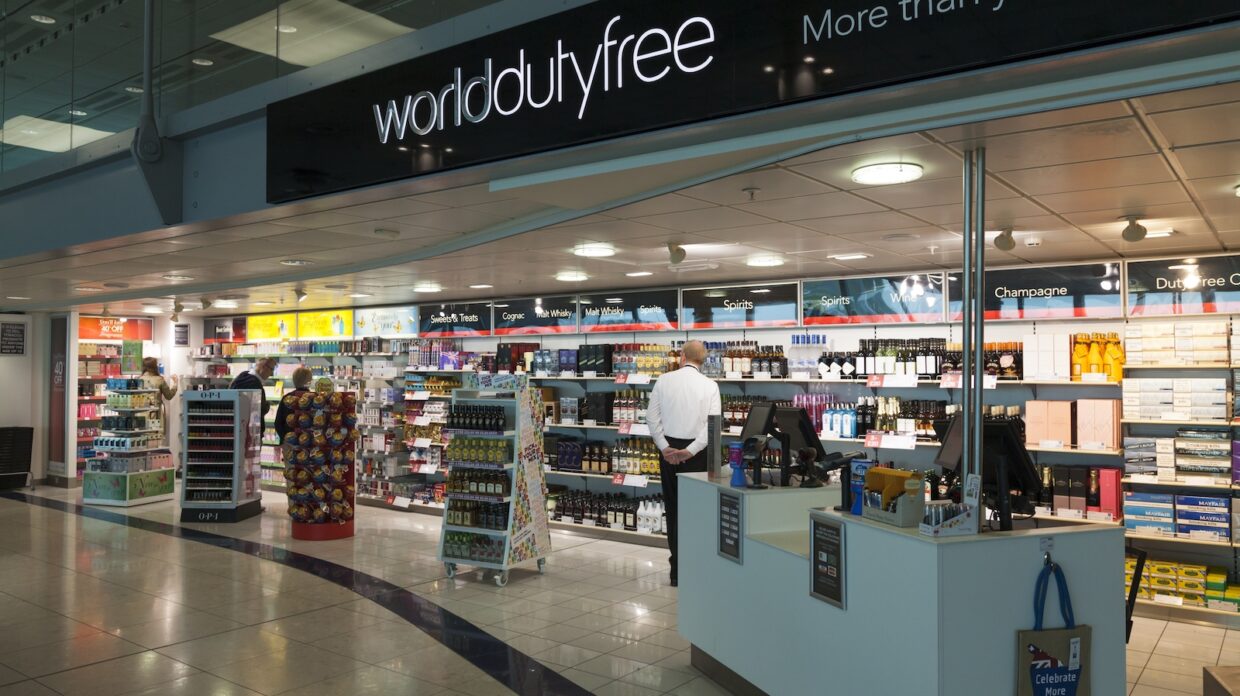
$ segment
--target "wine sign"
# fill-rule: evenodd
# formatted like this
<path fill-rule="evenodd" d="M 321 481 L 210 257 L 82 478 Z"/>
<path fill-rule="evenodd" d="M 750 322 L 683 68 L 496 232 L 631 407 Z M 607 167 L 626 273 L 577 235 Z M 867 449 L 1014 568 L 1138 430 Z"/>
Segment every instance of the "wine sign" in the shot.
<path fill-rule="evenodd" d="M 629 331 L 651 331 L 674 330 L 679 329 L 678 312 L 678 294 L 675 289 L 589 295 L 583 295 L 578 298 L 580 305 L 580 328 L 583 333 Z"/>
<path fill-rule="evenodd" d="M 492 308 L 490 303 L 476 303 L 444 304 L 426 304 L 418 306 L 417 311 L 419 322 L 419 335 L 425 337 L 478 337 L 491 335 Z"/>
<path fill-rule="evenodd" d="M 575 333 L 578 329 L 577 299 L 573 296 L 559 296 L 497 301 L 494 306 L 495 335 L 533 335 Z"/>
<path fill-rule="evenodd" d="M 1240 255 L 1127 262 L 1128 290 L 1128 312 L 1130 316 L 1149 316 L 1191 314 L 1226 314 L 1240 312 Z"/>
<path fill-rule="evenodd" d="M 1081 318 L 1098 319 L 1122 318 L 1124 312 L 1119 262 L 1061 266 L 1005 268 L 986 272 L 983 299 L 984 318 L 989 321 Z M 947 280 L 950 304 L 949 319 L 958 322 L 962 317 L 962 289 L 958 273 L 948 273 Z"/>
<path fill-rule="evenodd" d="M 803 281 L 802 286 L 802 302 L 803 324 L 809 326 L 855 324 L 916 323 L 942 322 L 944 318 L 943 273 L 920 274 Z"/>
<path fill-rule="evenodd" d="M 797 282 L 767 285 L 706 288 L 681 291 L 683 320 L 682 328 L 690 329 L 754 328 L 763 327 L 795 327 L 798 321 L 799 290 Z"/>

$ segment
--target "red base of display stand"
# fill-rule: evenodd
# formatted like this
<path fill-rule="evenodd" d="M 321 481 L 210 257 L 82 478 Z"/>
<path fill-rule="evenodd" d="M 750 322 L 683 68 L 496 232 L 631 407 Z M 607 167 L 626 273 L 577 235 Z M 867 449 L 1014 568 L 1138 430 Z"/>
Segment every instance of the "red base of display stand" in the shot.
<path fill-rule="evenodd" d="M 350 520 L 343 524 L 329 523 L 315 524 L 293 522 L 292 527 L 292 538 L 299 540 L 322 541 L 348 538 L 354 536 L 354 522 Z"/>

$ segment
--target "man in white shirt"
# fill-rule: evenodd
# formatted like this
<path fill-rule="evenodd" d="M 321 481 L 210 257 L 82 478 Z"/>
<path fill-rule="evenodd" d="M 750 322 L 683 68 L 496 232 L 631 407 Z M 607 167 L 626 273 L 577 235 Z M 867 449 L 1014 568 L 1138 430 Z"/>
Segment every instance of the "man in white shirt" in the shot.
<path fill-rule="evenodd" d="M 702 341 L 693 340 L 683 344 L 681 369 L 663 375 L 658 379 L 650 397 L 647 420 L 653 438 L 660 451 L 660 472 L 665 512 L 667 516 L 672 586 L 677 586 L 677 533 L 678 529 L 677 472 L 703 472 L 707 470 L 707 457 L 705 449 L 708 443 L 707 416 L 721 414 L 720 394 L 717 383 L 701 374 L 700 369 L 708 354 Z"/>

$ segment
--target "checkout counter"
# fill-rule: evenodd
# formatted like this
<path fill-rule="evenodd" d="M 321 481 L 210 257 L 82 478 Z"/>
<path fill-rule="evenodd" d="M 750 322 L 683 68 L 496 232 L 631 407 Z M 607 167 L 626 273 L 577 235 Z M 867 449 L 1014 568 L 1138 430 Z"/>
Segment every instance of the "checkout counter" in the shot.
<path fill-rule="evenodd" d="M 736 694 L 875 696 L 938 694 L 945 696 L 1000 696 L 1016 693 L 1017 631 L 1034 627 L 1033 600 L 1036 580 L 1048 554 L 1065 570 L 1078 625 L 1092 626 L 1090 662 L 1092 696 L 1122 696 L 1125 692 L 1125 599 L 1121 588 L 1124 541 L 1121 526 L 1087 525 L 1020 529 L 950 537 L 934 537 L 832 509 L 841 502 L 839 485 L 814 488 L 774 487 L 763 490 L 731 487 L 727 478 L 705 473 L 679 476 L 679 631 L 692 645 L 693 664 Z M 839 554 L 836 605 L 811 594 L 811 516 L 837 531 L 840 538 L 815 550 Z M 1046 628 L 1062 627 L 1053 582 L 1047 602 Z"/>

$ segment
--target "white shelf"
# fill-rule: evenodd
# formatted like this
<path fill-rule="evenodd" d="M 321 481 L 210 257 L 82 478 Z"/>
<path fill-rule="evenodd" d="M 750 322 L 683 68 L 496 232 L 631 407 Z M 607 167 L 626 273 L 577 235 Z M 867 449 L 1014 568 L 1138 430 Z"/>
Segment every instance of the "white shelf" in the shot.
<path fill-rule="evenodd" d="M 1037 452 L 1086 455 L 1115 456 L 1119 456 L 1123 454 L 1122 449 L 1083 449 L 1072 447 L 1050 447 L 1028 446 L 1025 448 L 1030 452 Z"/>
<path fill-rule="evenodd" d="M 501 496 L 475 493 L 464 493 L 444 492 L 444 496 L 450 500 L 453 499 L 489 503 L 508 503 L 512 501 L 512 495 Z"/>
<path fill-rule="evenodd" d="M 1228 489 L 1232 488 L 1232 484 L 1224 482 L 1220 483 L 1196 484 L 1187 482 L 1175 481 L 1157 481 L 1135 480 L 1128 476 L 1121 478 L 1121 483 L 1136 485 L 1140 485 L 1162 487 L 1200 488 L 1207 488 Z"/>
<path fill-rule="evenodd" d="M 1222 541 L 1202 540 L 1183 537 L 1179 537 L 1163 536 L 1151 534 L 1144 534 L 1133 532 L 1126 532 L 1125 537 L 1131 539 L 1135 539 L 1165 543 L 1188 545 L 1220 547 L 1227 547 L 1229 548 L 1233 546 L 1230 540 Z"/>
<path fill-rule="evenodd" d="M 118 407 L 104 404 L 104 408 L 119 412 L 147 412 L 158 409 L 158 406 L 134 407 Z"/>
<path fill-rule="evenodd" d="M 1128 424 L 1171 425 L 1178 425 L 1224 427 L 1229 427 L 1233 425 L 1232 421 L 1226 420 L 1173 420 L 1151 419 L 1121 419 L 1121 423 Z"/>
<path fill-rule="evenodd" d="M 596 478 L 611 481 L 614 475 L 580 471 L 555 469 L 553 470 L 544 470 L 545 475 L 553 475 L 592 478 Z M 648 485 L 661 485 L 661 480 L 656 476 L 646 474 Z"/>
<path fill-rule="evenodd" d="M 1178 369 L 1195 369 L 1212 370 L 1231 369 L 1233 364 L 1225 362 L 1217 363 L 1172 364 L 1125 364 L 1123 369 L 1163 369 L 1167 370 Z"/>
<path fill-rule="evenodd" d="M 109 389 L 106 391 L 116 394 L 141 394 L 158 393 L 158 390 L 152 389 Z"/>
<path fill-rule="evenodd" d="M 449 532 L 461 532 L 481 534 L 485 535 L 502 537 L 508 534 L 507 530 L 499 529 L 500 530 L 493 529 L 469 527 L 465 526 L 451 525 L 445 523 L 442 528 Z"/>

